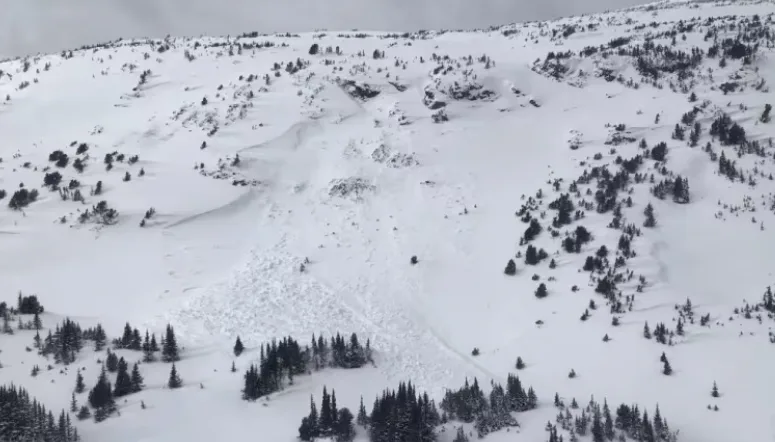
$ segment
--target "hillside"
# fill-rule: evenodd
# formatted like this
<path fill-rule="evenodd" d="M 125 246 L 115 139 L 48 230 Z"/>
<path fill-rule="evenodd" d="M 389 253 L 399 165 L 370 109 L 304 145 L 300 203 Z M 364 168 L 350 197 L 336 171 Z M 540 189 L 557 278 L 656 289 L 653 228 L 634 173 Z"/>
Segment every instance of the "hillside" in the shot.
<path fill-rule="evenodd" d="M 321 413 L 322 436 L 350 438 L 331 423 L 330 407 L 320 402 L 324 387 L 357 415 L 362 397 L 369 419 L 357 418 L 355 440 L 455 440 L 459 427 L 473 440 L 759 441 L 775 436 L 775 405 L 769 388 L 773 357 L 775 301 L 769 287 L 775 258 L 773 2 L 668 2 L 597 15 L 524 23 L 473 32 L 362 33 L 362 31 L 131 40 L 0 62 L 0 384 L 22 387 L 55 414 L 66 409 L 60 432 L 49 440 L 68 440 L 67 415 L 84 441 L 204 441 L 255 438 L 290 442 L 317 430 L 301 424 L 313 395 Z M 111 387 L 127 386 L 118 356 L 145 378 L 142 390 L 90 393 L 105 361 Z M 168 348 L 175 334 L 180 359 L 174 362 L 184 384 L 170 389 L 168 377 L 176 355 Z M 142 344 L 147 333 L 160 340 L 163 356 Z M 91 401 L 94 418 L 79 420 L 76 411 Z M 0 390 L 0 410 L 7 411 L 13 395 Z M 23 416 L 0 413 L 0 423 L 21 422 Z M 306 348 L 313 335 L 333 344 Z M 72 396 L 81 375 L 87 389 Z M 395 399 L 382 390 L 399 388 Z"/>
<path fill-rule="evenodd" d="M 286 0 L 281 4 L 247 0 L 231 0 L 216 2 L 205 0 L 124 1 L 120 0 L 73 0 L 67 3 L 54 2 L 47 0 L 0 0 L 0 58 L 58 51 L 79 46 L 123 38 L 178 36 L 233 35 L 255 31 L 266 33 L 304 32 L 314 30 L 359 30 L 393 32 L 405 32 L 423 29 L 465 29 L 482 28 L 509 23 L 552 19 L 563 16 L 578 15 L 622 8 L 647 3 L 642 0 L 586 0 L 581 2 L 562 0 L 544 0 L 537 2 L 526 0 L 481 0 L 474 2 L 463 0 L 421 0 L 372 0 L 367 3 L 354 0 Z"/>

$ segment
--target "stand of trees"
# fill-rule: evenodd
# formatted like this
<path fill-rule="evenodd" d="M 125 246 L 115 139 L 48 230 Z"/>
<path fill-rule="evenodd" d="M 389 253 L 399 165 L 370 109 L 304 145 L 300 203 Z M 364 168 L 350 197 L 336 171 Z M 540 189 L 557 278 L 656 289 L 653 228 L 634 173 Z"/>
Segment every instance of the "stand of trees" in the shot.
<path fill-rule="evenodd" d="M 332 437 L 338 442 L 349 442 L 353 440 L 355 435 L 354 421 L 354 417 L 348 408 L 337 409 L 335 390 L 329 395 L 324 385 L 322 396 L 321 407 L 319 413 L 313 397 L 311 398 L 309 415 L 303 418 L 299 430 L 299 436 L 302 441 L 311 441 L 319 437 Z"/>
<path fill-rule="evenodd" d="M 77 430 L 72 425 L 68 414 L 62 409 L 57 420 L 52 411 L 47 410 L 42 404 L 31 398 L 28 392 L 22 388 L 11 386 L 0 386 L 0 441 L 58 442 L 74 442 L 80 440 Z"/>
<path fill-rule="evenodd" d="M 517 376 L 510 374 L 507 380 L 507 385 L 505 389 L 499 384 L 493 384 L 489 397 L 487 398 L 476 380 L 471 384 L 466 380 L 465 385 L 456 391 L 448 390 L 443 399 L 440 406 L 444 413 L 443 420 L 451 419 L 469 423 L 473 422 L 480 437 L 503 428 L 518 425 L 511 413 L 528 411 L 537 407 L 538 403 L 537 395 L 531 387 L 526 391 Z"/>
<path fill-rule="evenodd" d="M 54 333 L 49 332 L 47 336 L 44 340 L 40 352 L 43 356 L 53 355 L 56 363 L 62 363 L 67 365 L 75 361 L 76 355 L 83 347 L 83 334 L 79 324 L 66 318 L 61 325 L 57 325 Z"/>
<path fill-rule="evenodd" d="M 530 410 L 537 407 L 538 399 L 532 388 L 524 389 L 517 376 L 509 375 L 506 389 L 494 383 L 488 399 L 476 380 L 470 385 L 467 380 L 463 387 L 455 391 L 448 390 L 440 406 L 443 413 L 439 413 L 435 403 L 426 393 L 419 394 L 411 382 L 400 383 L 397 390 L 386 390 L 374 400 L 371 413 L 367 413 L 362 398 L 355 422 L 367 430 L 370 442 L 390 442 L 394 441 L 417 442 L 433 442 L 437 439 L 436 428 L 451 419 L 469 423 L 474 422 L 480 438 L 504 427 L 519 425 L 511 413 Z M 346 407 L 338 411 L 334 392 L 329 396 L 325 387 L 320 412 L 312 399 L 309 413 L 302 421 L 299 430 L 300 440 L 309 441 L 317 437 L 332 437 L 339 442 L 350 442 L 356 433 L 352 425 L 352 415 Z"/>
<path fill-rule="evenodd" d="M 333 367 L 350 369 L 360 367 L 371 361 L 371 352 L 369 340 L 364 347 L 359 342 L 357 335 L 353 333 L 348 343 L 340 334 L 332 337 L 329 344 L 321 337 L 316 339 L 313 335 L 311 346 L 301 347 L 297 341 L 290 337 L 285 338 L 279 342 L 275 341 L 260 347 L 261 354 L 259 365 L 251 364 L 244 376 L 244 386 L 242 390 L 242 398 L 246 400 L 255 400 L 261 397 L 281 390 L 286 383 L 293 383 L 293 377 L 307 373 L 312 369 L 319 370 L 325 367 Z"/>

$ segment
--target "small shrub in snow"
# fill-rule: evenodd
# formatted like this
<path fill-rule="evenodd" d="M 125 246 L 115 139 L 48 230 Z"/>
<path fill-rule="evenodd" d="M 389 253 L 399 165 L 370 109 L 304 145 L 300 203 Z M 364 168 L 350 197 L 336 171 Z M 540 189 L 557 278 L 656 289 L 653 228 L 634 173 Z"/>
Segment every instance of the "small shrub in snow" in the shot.
<path fill-rule="evenodd" d="M 714 381 L 712 389 L 711 394 L 712 397 L 716 398 L 720 397 L 720 393 L 719 393 L 717 385 L 715 381 Z"/>

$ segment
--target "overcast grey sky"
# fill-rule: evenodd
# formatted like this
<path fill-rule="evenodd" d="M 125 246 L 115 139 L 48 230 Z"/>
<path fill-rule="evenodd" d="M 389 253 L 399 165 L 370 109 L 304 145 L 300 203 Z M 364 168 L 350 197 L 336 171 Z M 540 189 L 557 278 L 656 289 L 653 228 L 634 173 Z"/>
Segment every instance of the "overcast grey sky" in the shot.
<path fill-rule="evenodd" d="M 299 32 L 325 28 L 331 30 L 349 29 L 407 31 L 422 29 L 487 27 L 496 24 L 545 19 L 620 8 L 647 2 L 643 0 L 276 0 L 0 0 L 0 57 L 52 51 L 124 37 L 160 37 L 166 35 L 234 34 L 255 30 L 261 32 Z"/>

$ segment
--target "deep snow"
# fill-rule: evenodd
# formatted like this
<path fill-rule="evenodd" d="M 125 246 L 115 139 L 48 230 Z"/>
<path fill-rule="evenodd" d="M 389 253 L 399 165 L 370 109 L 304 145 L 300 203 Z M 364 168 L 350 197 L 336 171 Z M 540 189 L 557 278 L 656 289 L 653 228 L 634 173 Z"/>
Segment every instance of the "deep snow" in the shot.
<path fill-rule="evenodd" d="M 115 337 L 126 322 L 158 332 L 172 322 L 185 349 L 178 367 L 187 387 L 174 392 L 164 389 L 168 364 L 142 365 L 148 389 L 119 404 L 122 416 L 78 425 L 85 441 L 161 441 L 231 439 L 294 440 L 311 394 L 319 396 L 323 384 L 336 389 L 340 404 L 355 409 L 362 394 L 368 405 L 376 393 L 407 378 L 439 399 L 444 388 L 457 388 L 466 377 L 503 382 L 520 355 L 529 365 L 519 376 L 538 392 L 542 408 L 519 416 L 525 440 L 543 440 L 546 420 L 554 421 L 553 393 L 585 403 L 590 396 L 660 409 L 685 442 L 763 441 L 775 435 L 775 410 L 769 381 L 775 358 L 767 335 L 773 320 L 744 320 L 732 310 L 758 301 L 773 277 L 772 182 L 762 177 L 754 188 L 722 178 L 702 147 L 710 141 L 746 170 L 773 171 L 773 155 L 736 157 L 733 147 L 722 147 L 706 133 L 714 114 L 701 114 L 704 133 L 697 148 L 670 138 L 674 126 L 691 107 L 685 94 L 644 84 L 637 89 L 577 73 L 596 69 L 586 58 L 561 82 L 531 69 L 551 51 L 579 50 L 623 35 L 644 38 L 638 23 L 663 22 L 659 31 L 695 17 L 772 15 L 772 4 L 676 4 L 667 9 L 629 11 L 509 27 L 493 32 L 430 33 L 413 39 L 356 38 L 354 33 L 246 38 L 241 43 L 275 42 L 274 47 L 236 49 L 234 37 L 143 41 L 74 52 L 72 58 L 50 55 L 15 61 L 0 64 L 0 117 L 0 187 L 12 195 L 21 181 L 42 195 L 22 212 L 0 208 L 0 299 L 14 303 L 18 291 L 38 294 L 47 310 L 43 324 L 52 327 L 66 315 L 88 327 L 99 322 Z M 556 270 L 544 262 L 532 269 L 519 260 L 516 278 L 502 274 L 506 261 L 514 256 L 525 227 L 514 212 L 541 188 L 544 205 L 556 197 L 551 181 L 562 178 L 562 191 L 591 164 L 610 164 L 639 152 L 638 144 L 604 145 L 613 125 L 624 123 L 633 138 L 669 144 L 669 169 L 689 179 L 693 202 L 685 206 L 655 199 L 644 186 L 635 186 L 624 218 L 640 227 L 647 202 L 654 204 L 658 225 L 632 242 L 638 255 L 626 265 L 649 282 L 617 329 L 582 264 L 602 243 L 614 251 L 621 232 L 606 227 L 612 217 L 590 210 L 581 222 L 596 238 L 581 254 L 569 254 L 545 231 L 534 241 L 556 260 Z M 347 372 L 332 369 L 303 378 L 261 405 L 239 400 L 243 369 L 259 356 L 255 349 L 236 359 L 240 373 L 229 373 L 236 335 L 250 348 L 288 334 L 306 343 L 312 334 L 338 332 L 370 338 L 377 354 L 376 367 Z M 767 146 L 775 123 L 757 123 L 765 104 L 775 101 L 768 88 L 723 94 L 717 84 L 736 75 L 752 83 L 773 78 L 772 48 L 762 47 L 753 67 L 707 60 L 715 80 L 697 81 L 694 92 L 744 125 L 749 138 Z M 36 379 L 29 376 L 30 366 L 46 362 L 25 350 L 35 333 L 0 334 L 0 381 L 19 383 L 52 408 L 67 407 L 76 372 L 43 371 Z M 41 186 L 49 153 L 58 148 L 76 158 L 72 141 L 87 142 L 91 159 L 81 175 L 70 165 L 60 172 L 85 186 L 83 207 Z M 689 297 L 698 315 L 711 314 L 712 327 L 691 326 L 670 348 L 642 338 L 643 322 L 674 324 L 675 308 Z M 117 225 L 80 225 L 77 214 L 102 198 L 87 196 L 98 180 L 103 181 L 105 200 L 120 213 Z M 493 99 L 454 100 L 443 94 L 456 84 L 476 83 L 494 92 Z M 446 102 L 447 123 L 435 124 L 423 100 L 427 89 Z M 381 93 L 363 101 L 336 83 L 337 77 L 367 83 Z M 578 21 L 600 28 L 553 39 L 551 29 Z M 139 156 L 137 164 L 118 163 L 106 172 L 102 157 L 112 151 Z M 89 385 L 97 378 L 96 356 L 87 351 L 78 357 Z M 602 61 L 627 77 L 639 78 L 630 63 L 617 57 Z M 432 54 L 449 55 L 450 73 L 433 74 Z M 759 211 L 730 213 L 723 205 L 741 206 L 748 195 Z M 658 355 L 666 351 L 676 373 L 663 377 Z M 548 298 L 536 299 L 534 273 L 550 288 Z M 707 46 L 698 30 L 677 47 Z M 298 58 L 311 63 L 291 76 L 283 68 Z M 586 322 L 578 320 L 592 298 L 600 306 Z M 144 228 L 138 225 L 150 206 L 158 212 Z M 724 396 L 713 400 L 708 393 L 716 380 Z M 152 71 L 144 85 L 133 91 L 145 69 Z M 620 287 L 626 294 L 635 294 L 635 280 Z M 488 436 L 489 440 L 514 440 L 505 432 Z M 341 48 L 342 55 L 323 53 L 327 46 Z M 312 43 L 321 45 L 321 54 L 307 53 Z M 374 49 L 385 51 L 385 59 L 373 59 Z M 574 136 L 581 148 L 567 148 Z M 235 178 L 254 185 L 233 186 Z M 455 436 L 450 425 L 442 440 Z M 495 63 L 478 62 L 483 53 Z"/>

